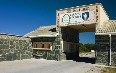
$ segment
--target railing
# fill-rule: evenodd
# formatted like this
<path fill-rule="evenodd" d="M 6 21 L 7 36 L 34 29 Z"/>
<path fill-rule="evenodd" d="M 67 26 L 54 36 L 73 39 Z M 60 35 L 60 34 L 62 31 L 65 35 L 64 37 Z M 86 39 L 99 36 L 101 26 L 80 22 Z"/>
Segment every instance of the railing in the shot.
<path fill-rule="evenodd" d="M 46 50 L 51 51 L 51 49 L 49 48 L 31 48 L 34 50 Z"/>

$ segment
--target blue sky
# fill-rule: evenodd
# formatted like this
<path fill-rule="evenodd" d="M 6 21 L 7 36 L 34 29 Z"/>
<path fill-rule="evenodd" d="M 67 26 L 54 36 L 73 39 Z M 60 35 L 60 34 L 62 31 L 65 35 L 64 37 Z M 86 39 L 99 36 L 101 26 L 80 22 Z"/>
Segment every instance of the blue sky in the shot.
<path fill-rule="evenodd" d="M 0 0 L 0 33 L 7 33 L 12 34 L 23 35 L 41 26 L 52 25 L 56 23 L 56 10 L 64 8 L 72 7 L 82 5 L 93 3 L 97 3 L 99 1 L 97 0 Z M 107 12 L 110 17 L 111 21 L 112 19 L 115 20 L 116 18 L 116 14 L 115 16 L 116 10 L 116 3 L 115 5 L 116 1 L 114 0 L 100 0 Z M 90 43 L 94 43 L 95 41 L 94 33 L 81 33 L 80 36 L 80 42 L 85 43 L 89 42 Z"/>

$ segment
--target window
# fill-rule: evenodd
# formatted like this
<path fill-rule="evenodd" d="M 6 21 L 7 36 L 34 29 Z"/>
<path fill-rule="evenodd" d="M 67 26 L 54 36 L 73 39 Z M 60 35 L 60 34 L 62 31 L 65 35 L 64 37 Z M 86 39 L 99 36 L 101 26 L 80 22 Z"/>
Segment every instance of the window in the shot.
<path fill-rule="evenodd" d="M 42 48 L 44 48 L 44 44 L 42 44 Z"/>
<path fill-rule="evenodd" d="M 48 44 L 48 48 L 50 48 L 50 44 Z"/>
<path fill-rule="evenodd" d="M 36 48 L 37 48 L 37 44 L 34 44 L 33 47 Z"/>
<path fill-rule="evenodd" d="M 38 48 L 41 48 L 41 46 L 38 42 Z"/>

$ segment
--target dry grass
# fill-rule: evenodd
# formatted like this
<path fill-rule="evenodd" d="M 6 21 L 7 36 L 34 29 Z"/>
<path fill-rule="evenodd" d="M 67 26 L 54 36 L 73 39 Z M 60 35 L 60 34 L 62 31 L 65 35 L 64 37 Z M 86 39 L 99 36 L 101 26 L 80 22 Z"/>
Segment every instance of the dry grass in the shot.
<path fill-rule="evenodd" d="M 102 73 L 116 73 L 116 68 L 112 68 L 106 67 L 102 69 L 101 72 Z"/>

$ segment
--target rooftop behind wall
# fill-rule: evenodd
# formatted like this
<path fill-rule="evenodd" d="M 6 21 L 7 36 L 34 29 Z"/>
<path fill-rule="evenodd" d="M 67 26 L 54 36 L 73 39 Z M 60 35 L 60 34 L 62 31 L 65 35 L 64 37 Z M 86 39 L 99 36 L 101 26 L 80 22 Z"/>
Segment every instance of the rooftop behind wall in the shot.
<path fill-rule="evenodd" d="M 26 34 L 26 35 L 23 36 L 33 38 L 40 37 L 56 37 L 56 26 L 54 25 L 50 25 L 52 26 L 42 26 L 36 29 L 31 32 Z"/>

